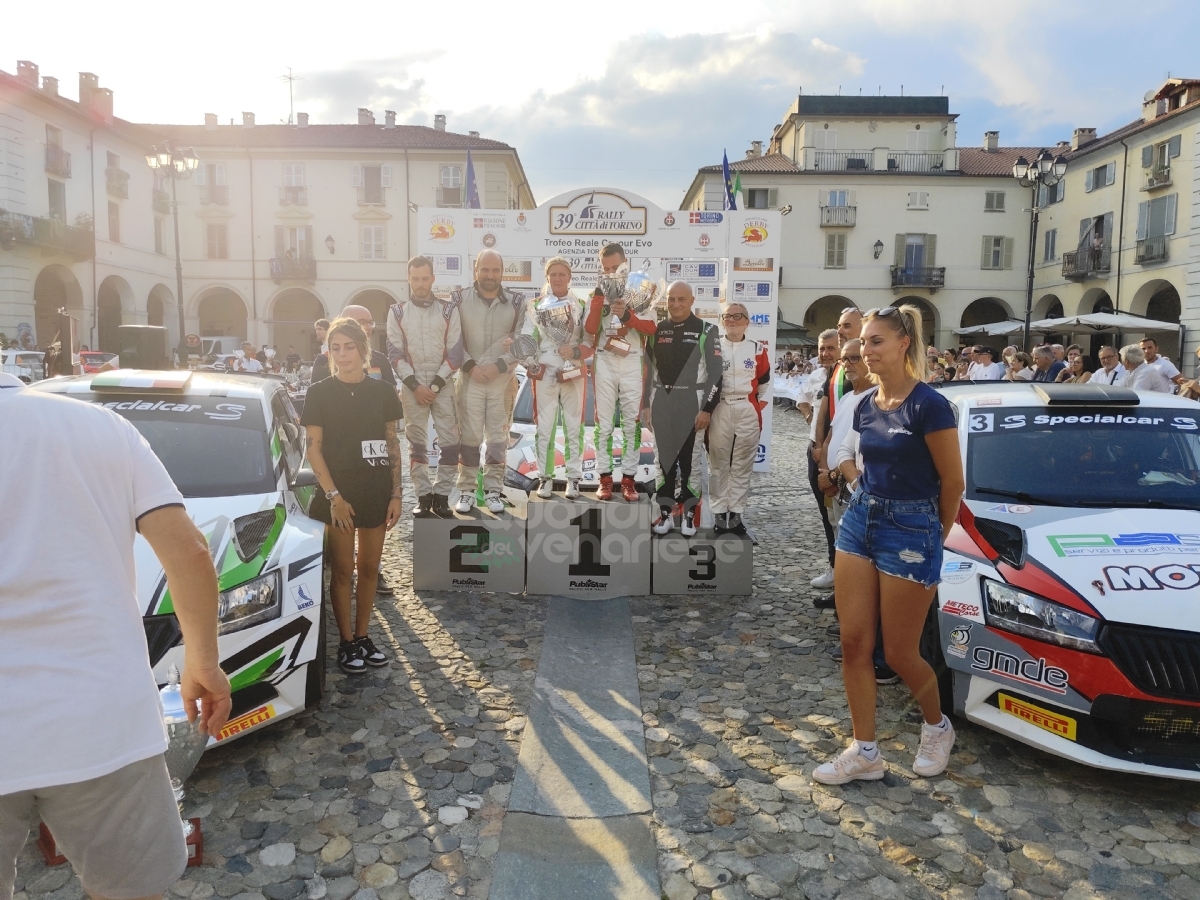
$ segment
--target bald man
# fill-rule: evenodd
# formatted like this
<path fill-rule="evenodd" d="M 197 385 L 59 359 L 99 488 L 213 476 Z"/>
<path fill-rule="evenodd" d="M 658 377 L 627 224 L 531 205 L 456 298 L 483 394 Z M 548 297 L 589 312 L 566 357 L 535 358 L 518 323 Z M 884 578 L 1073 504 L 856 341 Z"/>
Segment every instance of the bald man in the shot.
<path fill-rule="evenodd" d="M 515 377 L 516 361 L 510 352 L 511 341 L 520 331 L 524 320 L 525 298 L 502 289 L 503 259 L 496 251 L 484 250 L 477 257 L 474 267 L 475 280 L 470 288 L 454 292 L 452 298 L 459 308 L 465 356 L 459 373 L 457 397 L 461 432 L 460 463 L 457 485 L 461 493 L 453 509 L 461 513 L 469 512 L 473 503 L 481 459 L 480 446 L 486 440 L 486 454 L 483 458 L 484 491 L 487 508 L 496 515 L 504 512 L 502 489 L 508 443 L 517 384 Z"/>
<path fill-rule="evenodd" d="M 370 361 L 365 370 L 370 377 L 386 381 L 394 387 L 398 387 L 395 374 L 388 356 L 372 348 Z M 366 307 L 351 304 L 343 308 L 339 316 L 354 319 L 363 327 L 370 345 L 375 324 L 372 314 Z M 323 352 L 316 357 L 312 368 L 311 383 L 315 383 L 329 377 L 331 372 L 327 353 Z"/>
<path fill-rule="evenodd" d="M 653 431 L 660 467 L 659 485 L 656 496 L 661 511 L 653 525 L 654 533 L 665 534 L 671 530 L 676 516 L 680 518 L 682 533 L 687 536 L 695 535 L 699 524 L 699 487 L 691 481 L 697 433 L 705 430 L 720 399 L 723 371 L 720 335 L 716 327 L 693 315 L 694 294 L 690 286 L 682 281 L 670 284 L 667 294 L 668 319 L 658 324 L 648 355 L 651 368 L 642 417 Z"/>

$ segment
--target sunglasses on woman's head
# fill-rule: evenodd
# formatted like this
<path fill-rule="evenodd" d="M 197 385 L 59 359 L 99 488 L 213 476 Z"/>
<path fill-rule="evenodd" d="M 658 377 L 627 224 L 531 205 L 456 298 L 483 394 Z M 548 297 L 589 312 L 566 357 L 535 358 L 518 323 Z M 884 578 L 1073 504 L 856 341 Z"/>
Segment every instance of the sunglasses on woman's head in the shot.
<path fill-rule="evenodd" d="M 904 316 L 899 314 L 900 312 L 899 308 L 892 306 L 887 306 L 882 308 L 873 308 L 864 312 L 864 318 L 874 316 L 880 318 L 889 317 L 893 315 L 897 315 L 902 329 L 905 335 L 910 337 L 907 325 L 905 321 Z"/>

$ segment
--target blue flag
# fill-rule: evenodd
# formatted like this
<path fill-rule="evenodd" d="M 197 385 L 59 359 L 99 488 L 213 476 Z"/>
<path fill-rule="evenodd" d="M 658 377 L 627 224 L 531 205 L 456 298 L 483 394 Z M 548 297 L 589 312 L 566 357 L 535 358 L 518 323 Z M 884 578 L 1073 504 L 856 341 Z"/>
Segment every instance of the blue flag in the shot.
<path fill-rule="evenodd" d="M 479 209 L 481 206 L 471 154 L 469 149 L 467 152 L 466 173 L 466 208 Z"/>
<path fill-rule="evenodd" d="M 722 172 L 724 185 L 724 210 L 735 210 L 737 209 L 727 152 L 723 152 Z"/>

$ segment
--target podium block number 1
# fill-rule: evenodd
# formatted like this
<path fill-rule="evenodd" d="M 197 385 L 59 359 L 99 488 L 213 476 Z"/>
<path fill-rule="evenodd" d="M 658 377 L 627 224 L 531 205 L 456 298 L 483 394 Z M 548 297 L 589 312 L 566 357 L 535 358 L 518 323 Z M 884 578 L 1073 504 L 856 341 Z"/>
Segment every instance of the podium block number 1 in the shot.
<path fill-rule="evenodd" d="M 716 576 L 716 559 L 715 548 L 711 545 L 692 545 L 689 549 L 689 555 L 696 560 L 697 567 L 689 571 L 689 578 L 696 581 L 707 581 L 714 580 Z"/>
<path fill-rule="evenodd" d="M 486 527 L 474 525 L 461 525 L 453 528 L 450 533 L 451 541 L 474 537 L 474 544 L 467 543 L 453 545 L 450 550 L 450 571 L 457 573 L 486 573 L 490 570 L 488 564 L 468 564 L 463 562 L 463 554 L 486 554 L 490 547 L 490 533 Z"/>
<path fill-rule="evenodd" d="M 598 508 L 592 507 L 587 509 L 578 516 L 570 520 L 570 524 L 578 526 L 579 532 L 579 562 L 570 564 L 568 572 L 570 576 L 609 576 L 611 567 L 600 562 L 602 529 L 602 511 Z"/>

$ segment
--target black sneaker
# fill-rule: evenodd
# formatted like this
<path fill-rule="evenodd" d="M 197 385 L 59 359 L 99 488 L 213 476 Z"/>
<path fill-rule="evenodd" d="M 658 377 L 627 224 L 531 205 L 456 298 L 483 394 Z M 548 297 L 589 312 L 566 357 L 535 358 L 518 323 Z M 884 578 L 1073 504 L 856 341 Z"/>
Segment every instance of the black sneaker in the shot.
<path fill-rule="evenodd" d="M 817 609 L 834 609 L 836 606 L 835 599 L 835 595 L 831 593 L 831 594 L 819 597 L 813 601 L 813 606 Z"/>
<path fill-rule="evenodd" d="M 898 674 L 885 665 L 875 665 L 875 680 L 878 685 L 889 685 L 898 683 L 900 679 Z"/>
<path fill-rule="evenodd" d="M 343 671 L 349 674 L 363 674 L 366 669 L 366 663 L 363 658 L 357 641 L 342 641 L 339 645 L 337 657 L 337 664 Z"/>
<path fill-rule="evenodd" d="M 731 529 L 729 523 L 730 513 L 719 513 L 714 515 L 714 519 L 713 530 L 714 534 L 721 534 L 729 532 Z"/>
<path fill-rule="evenodd" d="M 825 633 L 829 636 L 840 638 L 840 622 L 836 622 L 826 627 Z"/>
<path fill-rule="evenodd" d="M 432 495 L 432 510 L 435 517 L 447 519 L 453 518 L 453 514 L 450 508 L 448 496 L 436 493 Z"/>
<path fill-rule="evenodd" d="M 414 507 L 413 514 L 414 518 L 432 518 L 437 516 L 434 506 L 434 495 L 431 493 L 419 496 L 417 505 Z"/>
<path fill-rule="evenodd" d="M 375 646 L 372 640 L 367 635 L 356 639 L 354 643 L 358 649 L 360 656 L 365 663 L 373 667 L 379 667 L 386 666 L 389 661 L 387 656 Z"/>
<path fill-rule="evenodd" d="M 739 513 L 728 513 L 728 531 L 734 534 L 743 536 L 747 534 L 746 528 Z"/>

